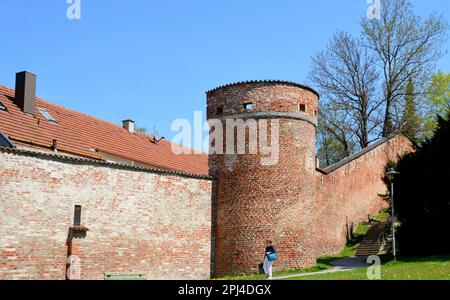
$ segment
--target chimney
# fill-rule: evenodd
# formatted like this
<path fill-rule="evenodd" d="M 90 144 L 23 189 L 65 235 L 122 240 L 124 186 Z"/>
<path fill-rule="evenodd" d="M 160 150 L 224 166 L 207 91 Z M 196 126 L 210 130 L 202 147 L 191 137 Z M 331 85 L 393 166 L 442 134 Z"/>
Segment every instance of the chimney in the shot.
<path fill-rule="evenodd" d="M 316 156 L 316 168 L 320 168 L 320 156 Z"/>
<path fill-rule="evenodd" d="M 25 113 L 29 114 L 34 115 L 35 106 L 36 86 L 36 75 L 29 72 L 24 71 L 16 74 L 16 79 L 15 98 L 14 103 Z"/>
<path fill-rule="evenodd" d="M 132 120 L 127 119 L 129 120 L 124 120 L 123 123 L 123 128 L 124 128 L 129 131 L 127 132 L 134 133 L 135 131 L 135 122 Z"/>

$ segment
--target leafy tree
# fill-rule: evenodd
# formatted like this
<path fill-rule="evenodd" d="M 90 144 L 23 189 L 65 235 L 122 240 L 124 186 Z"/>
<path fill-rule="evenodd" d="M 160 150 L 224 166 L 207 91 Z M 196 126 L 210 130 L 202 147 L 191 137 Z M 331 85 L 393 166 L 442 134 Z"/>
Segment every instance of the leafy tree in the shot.
<path fill-rule="evenodd" d="M 434 107 L 436 112 L 442 116 L 445 116 L 450 108 L 450 73 L 446 74 L 440 70 L 439 70 L 437 74 L 432 75 L 432 80 L 430 85 L 428 89 L 428 99 Z"/>
<path fill-rule="evenodd" d="M 424 123 L 425 129 L 425 136 L 429 137 L 435 129 L 437 125 L 436 119 L 436 115 L 440 115 L 441 117 L 445 117 L 450 110 L 450 73 L 446 74 L 440 70 L 438 73 L 432 75 L 432 79 L 427 92 L 425 104 L 426 106 L 426 114 Z"/>

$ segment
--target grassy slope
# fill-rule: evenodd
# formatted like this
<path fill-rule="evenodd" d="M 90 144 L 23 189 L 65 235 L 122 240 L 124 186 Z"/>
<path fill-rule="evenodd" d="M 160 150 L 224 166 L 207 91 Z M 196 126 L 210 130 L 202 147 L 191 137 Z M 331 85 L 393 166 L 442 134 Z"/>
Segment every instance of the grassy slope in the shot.
<path fill-rule="evenodd" d="M 441 257 L 419 258 L 409 258 L 401 259 L 396 262 L 391 261 L 381 265 L 381 280 L 450 280 L 450 256 L 439 256 Z M 302 277 L 290 278 L 290 280 L 368 280 L 367 273 L 367 268 L 352 271 L 326 274 L 321 274 Z"/>
<path fill-rule="evenodd" d="M 327 264 L 334 259 L 348 257 L 354 257 L 359 246 L 362 240 L 370 227 L 367 223 L 363 222 L 358 225 L 356 229 L 342 251 L 342 252 L 336 255 L 328 256 L 324 256 L 317 259 L 317 263 Z M 389 215 L 385 210 L 378 215 L 371 218 L 375 221 L 382 222 L 388 219 Z"/>

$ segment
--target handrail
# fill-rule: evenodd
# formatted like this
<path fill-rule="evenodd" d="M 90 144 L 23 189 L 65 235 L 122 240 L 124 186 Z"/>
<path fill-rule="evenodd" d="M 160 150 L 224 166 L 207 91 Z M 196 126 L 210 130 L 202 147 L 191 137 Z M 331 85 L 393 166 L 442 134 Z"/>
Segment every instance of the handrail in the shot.
<path fill-rule="evenodd" d="M 385 222 L 384 221 L 385 225 L 383 229 L 379 235 L 376 243 L 381 247 L 383 242 L 385 241 L 386 233 L 386 226 L 387 226 L 392 222 Z"/>

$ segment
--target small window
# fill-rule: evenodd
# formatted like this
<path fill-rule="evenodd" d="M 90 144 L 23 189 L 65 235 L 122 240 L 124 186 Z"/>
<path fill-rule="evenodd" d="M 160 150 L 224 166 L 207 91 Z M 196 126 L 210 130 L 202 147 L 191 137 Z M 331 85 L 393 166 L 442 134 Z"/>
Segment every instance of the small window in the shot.
<path fill-rule="evenodd" d="M 39 108 L 38 110 L 47 120 L 52 122 L 57 123 L 56 119 L 52 118 L 54 117 L 44 109 Z"/>
<path fill-rule="evenodd" d="M 247 110 L 252 110 L 253 108 L 253 103 L 244 103 L 244 109 Z"/>
<path fill-rule="evenodd" d="M 216 115 L 221 116 L 219 115 L 223 115 L 223 106 L 219 106 L 216 111 Z"/>
<path fill-rule="evenodd" d="M 75 207 L 74 216 L 74 226 L 81 226 L 81 207 L 80 205 L 76 205 Z"/>
<path fill-rule="evenodd" d="M 0 110 L 7 111 L 7 109 L 5 105 L 1 102 L 0 103 Z"/>
<path fill-rule="evenodd" d="M 304 104 L 300 104 L 299 107 L 299 111 L 304 112 L 306 111 L 306 105 Z"/>

